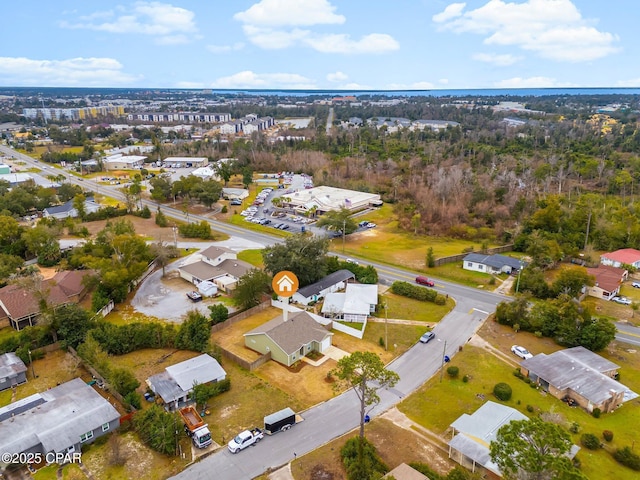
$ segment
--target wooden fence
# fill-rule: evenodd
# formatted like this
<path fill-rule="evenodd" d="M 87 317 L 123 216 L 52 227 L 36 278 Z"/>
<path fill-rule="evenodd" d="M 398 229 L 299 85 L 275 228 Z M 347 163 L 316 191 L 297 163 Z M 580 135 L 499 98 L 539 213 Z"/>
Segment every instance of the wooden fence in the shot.
<path fill-rule="evenodd" d="M 246 310 L 236 313 L 231 314 L 227 320 L 212 326 L 211 329 L 211 333 L 217 332 L 225 328 L 251 316 L 271 306 L 271 301 L 270 299 L 261 303 L 256 306 Z"/>

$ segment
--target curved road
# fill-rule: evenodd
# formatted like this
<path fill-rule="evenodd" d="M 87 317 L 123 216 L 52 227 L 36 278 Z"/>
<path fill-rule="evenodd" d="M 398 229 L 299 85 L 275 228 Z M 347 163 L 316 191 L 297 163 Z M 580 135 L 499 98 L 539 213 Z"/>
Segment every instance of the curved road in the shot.
<path fill-rule="evenodd" d="M 233 480 L 253 478 L 268 470 L 284 465 L 294 458 L 294 452 L 300 456 L 359 426 L 359 402 L 351 390 L 300 413 L 305 420 L 290 431 L 267 438 L 249 451 L 242 451 L 234 455 L 225 448 L 193 465 L 173 478 L 180 479 L 206 479 Z M 470 338 L 498 303 L 509 298 L 497 294 L 438 280 L 436 289 L 456 299 L 456 307 L 434 329 L 436 340 L 426 344 L 418 343 L 387 367 L 399 373 L 400 381 L 394 388 L 379 392 L 381 401 L 370 414 L 374 416 L 386 411 L 420 386 L 443 367 L 443 355 L 453 356 Z M 239 236 L 264 245 L 269 245 L 283 240 L 269 235 L 250 231 L 231 225 L 196 215 L 190 215 L 191 220 L 207 220 L 216 230 L 232 235 Z M 390 283 L 396 280 L 413 280 L 417 274 L 402 269 L 370 262 L 361 262 L 373 265 L 378 269 L 382 283 Z M 616 339 L 640 346 L 640 329 L 624 324 L 617 324 L 618 332 Z M 35 167 L 40 167 L 33 159 L 4 146 L 0 146 L 0 151 L 18 158 Z M 122 193 L 92 183 L 90 188 L 113 197 L 122 199 Z M 176 208 L 162 206 L 165 215 L 184 220 L 184 214 Z M 68 175 L 70 181 L 84 187 L 89 185 L 74 176 Z M 151 201 L 142 201 L 151 208 L 157 206 Z"/>

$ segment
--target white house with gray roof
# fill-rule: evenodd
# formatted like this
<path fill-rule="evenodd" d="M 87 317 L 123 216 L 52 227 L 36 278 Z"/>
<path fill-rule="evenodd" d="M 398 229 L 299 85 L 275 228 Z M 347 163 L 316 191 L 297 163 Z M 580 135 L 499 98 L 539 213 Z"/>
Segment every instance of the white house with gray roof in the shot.
<path fill-rule="evenodd" d="M 218 289 L 228 293 L 235 288 L 239 279 L 255 267 L 248 263 L 237 259 L 237 254 L 233 250 L 223 247 L 215 246 L 211 246 L 192 256 L 186 263 L 178 268 L 179 273 L 182 278 L 196 285 L 206 281 L 214 283 Z"/>
<path fill-rule="evenodd" d="M 0 452 L 13 453 L 38 453 L 44 455 L 51 452 L 66 454 L 80 451 L 82 444 L 87 443 L 118 428 L 120 421 L 120 414 L 111 404 L 80 378 L 76 378 L 53 388 L 27 397 L 0 408 Z"/>
<path fill-rule="evenodd" d="M 341 269 L 324 277 L 317 282 L 300 288 L 292 297 L 293 301 L 305 305 L 323 298 L 329 293 L 337 291 L 345 288 L 349 280 L 355 279 L 355 275 L 350 271 L 345 269 Z"/>
<path fill-rule="evenodd" d="M 512 257 L 497 254 L 491 255 L 475 253 L 470 253 L 463 258 L 463 269 L 482 273 L 495 274 L 505 273 L 509 274 L 517 272 L 521 268 L 525 267 L 527 263 Z"/>
<path fill-rule="evenodd" d="M 161 398 L 165 405 L 165 408 L 171 411 L 177 410 L 188 403 L 195 384 L 204 384 L 222 381 L 226 378 L 226 372 L 215 359 L 206 354 L 184 361 L 166 368 L 164 372 L 149 377 L 146 382 L 150 389 Z"/>
<path fill-rule="evenodd" d="M 371 313 L 375 312 L 378 301 L 378 285 L 358 284 L 348 283 L 344 292 L 333 292 L 327 294 L 322 307 L 322 313 L 326 318 L 341 319 L 348 322 L 358 322 L 362 323 L 366 322 Z"/>

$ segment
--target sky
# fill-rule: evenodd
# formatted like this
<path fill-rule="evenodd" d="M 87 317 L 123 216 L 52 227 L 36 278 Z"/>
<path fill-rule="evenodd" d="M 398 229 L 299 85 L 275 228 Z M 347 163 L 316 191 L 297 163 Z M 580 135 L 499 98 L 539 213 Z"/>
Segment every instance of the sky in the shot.
<path fill-rule="evenodd" d="M 464 2 L 441 0 L 165 0 L 152 1 L 21 0 L 3 2 L 0 35 L 0 86 L 244 89 L 416 90 L 490 88 L 640 87 L 640 64 L 636 51 L 640 42 L 640 2 L 633 0 L 471 0 Z"/>

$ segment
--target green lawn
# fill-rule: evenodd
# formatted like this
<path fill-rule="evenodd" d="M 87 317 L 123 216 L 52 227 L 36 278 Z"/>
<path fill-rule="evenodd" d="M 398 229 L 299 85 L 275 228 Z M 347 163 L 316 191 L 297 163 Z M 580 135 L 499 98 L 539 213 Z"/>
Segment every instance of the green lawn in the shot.
<path fill-rule="evenodd" d="M 263 265 L 262 249 L 248 249 L 238 253 L 238 259 L 249 263 L 259 268 L 263 268 L 264 264 Z"/>
<path fill-rule="evenodd" d="M 464 412 L 470 414 L 488 400 L 497 401 L 491 392 L 495 384 L 504 381 L 513 388 L 512 400 L 503 403 L 529 416 L 542 412 L 552 412 L 563 416 L 565 427 L 575 422 L 580 426 L 580 434 L 572 435 L 574 443 L 579 444 L 579 438 L 582 433 L 592 433 L 601 438 L 602 431 L 606 429 L 614 431 L 614 441 L 606 448 L 615 448 L 630 445 L 637 437 L 635 427 L 640 421 L 640 411 L 637 400 L 624 405 L 614 413 L 602 415 L 598 420 L 581 409 L 569 407 L 559 400 L 541 391 L 532 388 L 523 381 L 513 376 L 513 369 L 492 355 L 477 347 L 467 346 L 455 356 L 450 364 L 460 367 L 459 379 L 450 379 L 445 372 L 441 383 L 439 374 L 435 376 L 415 393 L 410 396 L 399 405 L 400 410 L 416 422 L 440 435 L 444 435 L 449 425 Z M 637 478 L 637 473 L 618 464 L 603 450 L 593 452 L 583 449 L 577 454 L 582 463 L 582 471 L 592 480 L 615 478 L 621 480 L 631 480 Z M 463 375 L 470 375 L 468 384 L 462 381 Z M 534 413 L 526 411 L 527 404 L 534 407 Z"/>
<path fill-rule="evenodd" d="M 484 288 L 488 290 L 492 290 L 501 283 L 495 280 L 495 284 L 491 285 L 493 276 L 485 273 L 466 270 L 462 268 L 462 262 L 446 263 L 444 265 L 424 270 L 428 275 L 448 280 L 457 283 L 469 286 Z M 501 281 L 507 278 L 506 274 L 503 274 L 498 277 Z"/>
<path fill-rule="evenodd" d="M 446 305 L 439 306 L 434 303 L 421 301 L 399 296 L 388 291 L 381 296 L 383 305 L 386 300 L 388 307 L 388 318 L 429 322 L 437 322 L 445 316 L 453 307 L 454 303 L 452 299 L 448 300 Z M 379 308 L 375 315 L 376 317 L 385 318 L 385 313 L 384 308 Z"/>

